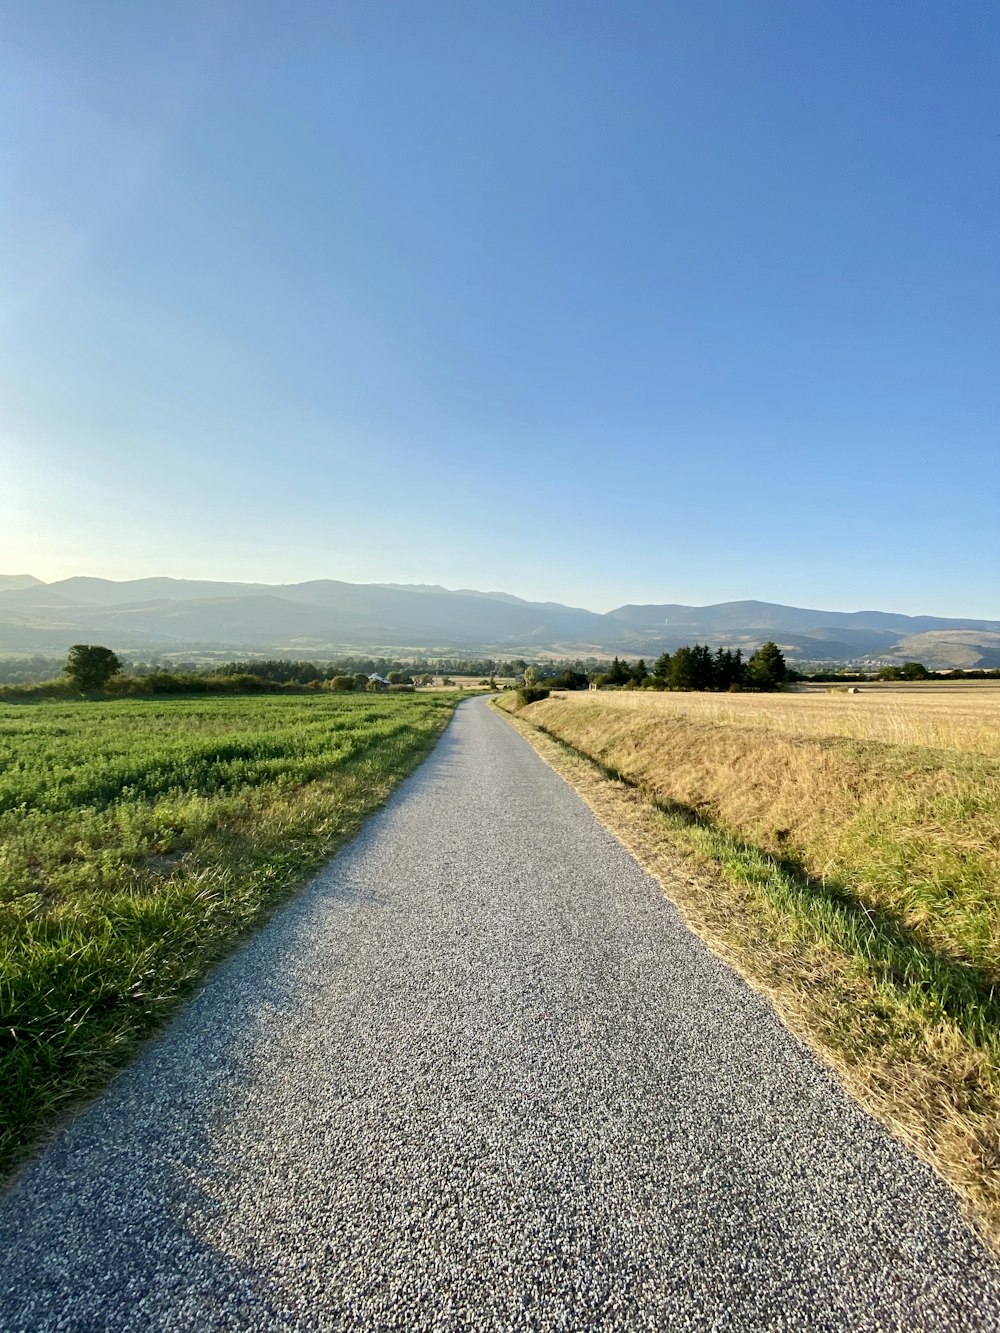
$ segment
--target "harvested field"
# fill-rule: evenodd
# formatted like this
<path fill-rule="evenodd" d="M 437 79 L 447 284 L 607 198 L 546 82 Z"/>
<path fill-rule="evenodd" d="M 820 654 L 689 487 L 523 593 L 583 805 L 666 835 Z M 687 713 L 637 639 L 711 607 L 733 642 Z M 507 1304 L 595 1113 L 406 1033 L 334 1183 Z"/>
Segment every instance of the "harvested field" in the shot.
<path fill-rule="evenodd" d="M 908 685 L 871 683 L 860 685 L 856 694 L 849 694 L 844 686 L 812 686 L 774 695 L 631 691 L 601 691 L 598 696 L 603 708 L 623 710 L 649 717 L 688 717 L 694 720 L 755 728 L 800 737 L 839 737 L 896 745 L 949 750 L 1000 758 L 1000 683 L 991 682 L 946 682 Z M 566 702 L 579 706 L 595 700 L 594 692 L 565 694 Z"/>
<path fill-rule="evenodd" d="M 513 720 L 584 795 L 679 901 L 692 925 L 747 976 L 773 996 L 786 1021 L 839 1069 L 852 1088 L 963 1192 L 980 1224 L 995 1239 L 1000 1237 L 1000 894 L 1000 689 L 931 687 L 846 694 L 712 695 L 594 692 L 551 697 L 521 710 Z"/>

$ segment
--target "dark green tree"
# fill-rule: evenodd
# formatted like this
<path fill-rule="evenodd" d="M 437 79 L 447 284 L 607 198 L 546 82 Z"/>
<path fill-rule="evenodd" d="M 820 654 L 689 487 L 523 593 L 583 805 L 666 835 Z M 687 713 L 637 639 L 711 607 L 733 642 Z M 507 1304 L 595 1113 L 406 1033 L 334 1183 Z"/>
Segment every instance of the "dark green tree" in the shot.
<path fill-rule="evenodd" d="M 741 685 L 744 681 L 744 667 L 741 650 L 737 649 L 735 653 L 729 649 L 719 648 L 716 653 L 713 665 L 714 687 L 722 692 Z"/>
<path fill-rule="evenodd" d="M 114 652 L 106 647 L 94 645 L 78 644 L 70 648 L 66 665 L 64 669 L 67 676 L 77 689 L 84 693 L 102 689 L 110 678 L 122 670 L 122 663 Z"/>
<path fill-rule="evenodd" d="M 931 674 L 923 664 L 918 662 L 908 661 L 901 665 L 892 665 L 881 668 L 877 674 L 877 679 L 886 681 L 919 680 L 928 679 Z"/>
<path fill-rule="evenodd" d="M 632 683 L 640 686 L 648 674 L 648 670 L 645 661 L 640 658 L 630 670 L 629 672 Z"/>
<path fill-rule="evenodd" d="M 564 690 L 578 690 L 587 689 L 589 682 L 586 674 L 567 667 L 557 675 L 551 683 L 556 688 Z"/>
<path fill-rule="evenodd" d="M 669 676 L 671 659 L 670 653 L 665 651 L 655 661 L 653 674 L 659 680 L 668 680 Z"/>
<path fill-rule="evenodd" d="M 605 679 L 605 683 L 612 685 L 624 685 L 630 682 L 630 674 L 627 662 L 619 660 L 616 656 L 610 669 L 606 674 Z"/>
<path fill-rule="evenodd" d="M 692 659 L 694 682 L 692 688 L 703 691 L 712 689 L 715 683 L 715 675 L 713 658 L 709 645 L 695 644 L 692 650 Z"/>
<path fill-rule="evenodd" d="M 760 690 L 774 690 L 787 681 L 787 668 L 784 657 L 777 645 L 772 641 L 768 641 L 752 654 L 747 664 L 747 683 Z"/>
<path fill-rule="evenodd" d="M 672 690 L 693 690 L 697 688 L 697 665 L 693 649 L 686 645 L 677 649 L 671 657 L 669 675 L 669 685 Z"/>

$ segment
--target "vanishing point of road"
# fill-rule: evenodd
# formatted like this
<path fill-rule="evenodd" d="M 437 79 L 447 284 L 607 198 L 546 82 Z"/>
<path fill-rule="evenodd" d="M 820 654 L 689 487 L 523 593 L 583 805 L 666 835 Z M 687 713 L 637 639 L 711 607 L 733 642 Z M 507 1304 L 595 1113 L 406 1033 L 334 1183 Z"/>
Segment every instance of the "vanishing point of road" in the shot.
<path fill-rule="evenodd" d="M 431 758 L 301 895 L 216 974 L 175 1024 L 19 1177 L 0 1203 L 0 1327 L 5 1333 L 304 1330 L 892 1330 L 1000 1329 L 1000 1269 L 963 1223 L 951 1193 L 844 1095 L 830 1075 L 783 1028 L 768 1006 L 688 931 L 662 891 L 599 824 L 578 797 L 482 699 L 463 703 Z"/>

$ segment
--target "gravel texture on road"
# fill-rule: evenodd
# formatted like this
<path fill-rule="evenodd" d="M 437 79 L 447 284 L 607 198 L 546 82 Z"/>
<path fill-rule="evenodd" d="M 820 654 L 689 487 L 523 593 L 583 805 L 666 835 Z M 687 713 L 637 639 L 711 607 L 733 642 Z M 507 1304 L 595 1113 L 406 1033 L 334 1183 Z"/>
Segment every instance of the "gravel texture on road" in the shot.
<path fill-rule="evenodd" d="M 175 1024 L 19 1177 L 0 1203 L 0 1328 L 6 1331 L 287 1330 L 1000 1330 L 1000 1268 L 963 1223 L 952 1194 L 852 1102 L 750 989 L 689 932 L 664 894 L 513 730 L 478 700 L 463 704 L 434 754 L 350 846 L 246 947 L 219 970 Z"/>

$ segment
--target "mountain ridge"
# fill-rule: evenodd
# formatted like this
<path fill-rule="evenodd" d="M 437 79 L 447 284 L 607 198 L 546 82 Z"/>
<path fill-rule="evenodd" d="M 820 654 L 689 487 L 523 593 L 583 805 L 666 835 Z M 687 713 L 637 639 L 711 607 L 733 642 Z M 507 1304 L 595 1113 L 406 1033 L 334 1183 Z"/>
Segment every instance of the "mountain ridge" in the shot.
<path fill-rule="evenodd" d="M 177 648 L 260 651 L 267 649 L 301 656 L 374 649 L 433 654 L 454 651 L 515 655 L 545 652 L 569 656 L 648 655 L 695 641 L 751 649 L 769 637 L 777 640 L 791 660 L 818 662 L 896 660 L 923 647 L 937 666 L 1000 665 L 1000 620 L 903 614 L 872 609 L 848 612 L 797 607 L 751 599 L 698 606 L 673 603 L 626 604 L 603 613 L 550 601 L 536 603 L 504 592 L 389 583 L 356 584 L 330 578 L 278 584 L 160 577 L 116 581 L 81 575 L 46 583 L 29 575 L 0 575 L 0 652 L 64 651 L 72 642 L 109 640 L 122 651 L 152 653 Z"/>

